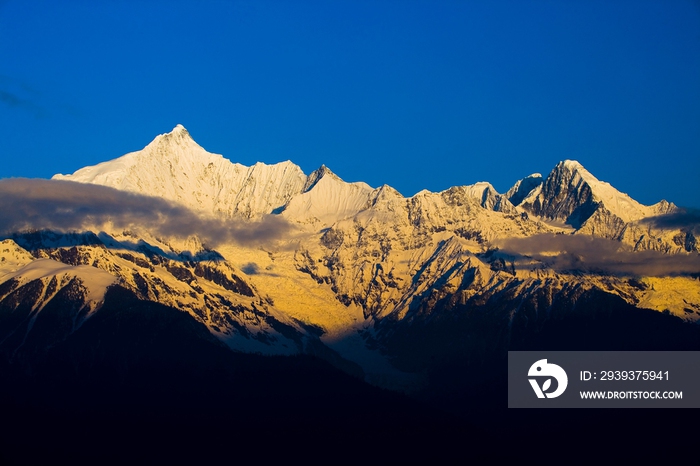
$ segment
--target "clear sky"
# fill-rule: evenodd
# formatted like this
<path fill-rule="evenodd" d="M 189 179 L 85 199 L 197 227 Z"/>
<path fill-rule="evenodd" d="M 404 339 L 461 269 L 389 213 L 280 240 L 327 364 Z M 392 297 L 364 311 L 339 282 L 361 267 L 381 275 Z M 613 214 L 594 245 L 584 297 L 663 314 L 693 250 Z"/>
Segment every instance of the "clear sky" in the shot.
<path fill-rule="evenodd" d="M 324 163 L 346 181 L 364 181 L 375 187 L 387 183 L 409 196 L 424 188 L 434 191 L 489 180 L 501 193 L 530 172 L 548 173 L 560 159 L 577 159 L 593 174 L 647 205 L 663 198 L 683 206 L 700 207 L 700 2 L 692 0 L 610 0 L 432 1 L 412 0 L 256 1 L 0 0 L 0 177 L 48 177 L 108 160 L 138 149 L 181 122 L 204 148 L 246 165 L 292 160 L 308 173 Z"/>

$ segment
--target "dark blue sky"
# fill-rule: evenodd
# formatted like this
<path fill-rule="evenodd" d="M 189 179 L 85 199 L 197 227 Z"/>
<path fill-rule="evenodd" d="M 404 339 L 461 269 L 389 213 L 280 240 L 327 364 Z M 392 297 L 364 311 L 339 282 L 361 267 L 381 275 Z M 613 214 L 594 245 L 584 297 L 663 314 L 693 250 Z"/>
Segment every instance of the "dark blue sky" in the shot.
<path fill-rule="evenodd" d="M 683 206 L 700 206 L 700 3 L 692 0 L 442 1 L 127 1 L 0 1 L 0 178 L 20 176 L 48 178 L 55 173 L 67 173 L 141 148 L 157 135 L 181 122 L 204 148 L 246 165 L 292 160 L 308 173 L 324 163 L 347 181 L 365 181 L 374 187 L 386 183 L 408 196 L 424 188 L 435 191 L 486 180 L 502 192 L 518 179 L 534 172 L 548 173 L 560 159 L 577 159 L 598 177 L 647 205 L 664 198 Z"/>

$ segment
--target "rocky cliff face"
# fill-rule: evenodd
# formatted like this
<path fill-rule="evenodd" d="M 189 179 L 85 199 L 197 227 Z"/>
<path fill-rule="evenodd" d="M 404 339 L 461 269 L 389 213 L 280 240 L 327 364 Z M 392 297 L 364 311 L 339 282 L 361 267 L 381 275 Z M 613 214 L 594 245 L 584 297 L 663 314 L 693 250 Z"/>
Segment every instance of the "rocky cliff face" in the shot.
<path fill-rule="evenodd" d="M 578 230 L 599 208 L 604 208 L 612 214 L 627 223 L 656 215 L 662 215 L 673 211 L 677 208 L 673 204 L 663 201 L 651 206 L 644 206 L 635 201 L 626 194 L 619 192 L 609 184 L 598 180 L 578 162 L 568 160 L 559 163 L 543 182 L 541 186 L 530 192 L 519 205 L 538 216 L 548 219 L 562 221 Z"/>

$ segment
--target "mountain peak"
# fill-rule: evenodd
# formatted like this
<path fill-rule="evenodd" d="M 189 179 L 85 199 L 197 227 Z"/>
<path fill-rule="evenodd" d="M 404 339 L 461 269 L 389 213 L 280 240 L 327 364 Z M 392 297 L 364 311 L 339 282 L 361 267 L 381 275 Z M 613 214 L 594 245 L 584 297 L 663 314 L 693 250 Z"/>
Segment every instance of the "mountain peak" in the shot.
<path fill-rule="evenodd" d="M 331 175 L 338 177 L 324 164 L 323 164 L 313 173 L 316 173 L 320 176 Z"/>
<path fill-rule="evenodd" d="M 551 219 L 563 220 L 568 224 L 578 229 L 597 211 L 602 208 L 613 214 L 625 223 L 635 221 L 655 214 L 670 208 L 664 205 L 646 206 L 639 203 L 626 194 L 619 191 L 608 183 L 600 180 L 583 167 L 578 161 L 570 160 L 560 161 L 543 182 L 540 189 L 536 188 L 526 198 L 522 200 L 520 205 L 536 215 Z"/>
<path fill-rule="evenodd" d="M 567 172 L 572 174 L 575 178 L 577 175 L 587 182 L 601 183 L 598 179 L 585 168 L 580 162 L 573 160 L 565 160 L 558 163 L 552 171 L 552 173 L 560 173 Z M 568 176 L 564 176 L 564 178 L 569 178 Z"/>
<path fill-rule="evenodd" d="M 170 133 L 168 133 L 170 136 L 178 138 L 186 138 L 191 139 L 190 133 L 188 131 L 183 125 L 179 124 L 177 124 Z"/>
<path fill-rule="evenodd" d="M 515 206 L 520 205 L 537 187 L 541 186 L 543 182 L 543 176 L 539 173 L 534 173 L 516 182 L 505 194 L 506 198 Z"/>
<path fill-rule="evenodd" d="M 188 144 L 195 143 L 187 129 L 181 124 L 177 124 L 173 129 L 173 130 L 168 133 L 161 134 L 154 139 L 152 143 L 160 143 L 165 142 L 170 143 L 183 144 L 187 145 Z"/>
<path fill-rule="evenodd" d="M 558 163 L 557 167 L 565 167 L 571 169 L 575 169 L 584 168 L 582 164 L 579 162 L 575 160 L 571 160 L 567 159 Z"/>
<path fill-rule="evenodd" d="M 322 164 L 319 168 L 311 173 L 308 177 L 305 185 L 302 192 L 306 192 L 312 189 L 323 177 L 328 176 L 335 179 L 342 181 L 341 179 L 324 164 Z"/>

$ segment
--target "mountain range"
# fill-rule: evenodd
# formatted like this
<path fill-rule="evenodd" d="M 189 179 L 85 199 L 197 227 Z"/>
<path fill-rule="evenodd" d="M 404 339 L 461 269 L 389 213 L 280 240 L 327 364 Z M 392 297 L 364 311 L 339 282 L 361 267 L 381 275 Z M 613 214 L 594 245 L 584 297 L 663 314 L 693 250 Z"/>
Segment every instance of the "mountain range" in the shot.
<path fill-rule="evenodd" d="M 173 383 L 184 384 L 180 370 L 224 387 L 254 365 L 277 383 L 291 360 L 297 370 L 324 375 L 327 387 L 369 387 L 372 400 L 386 396 L 379 388 L 410 399 L 380 403 L 404 412 L 406 403 L 421 403 L 461 419 L 478 409 L 474 396 L 490 407 L 505 399 L 503 382 L 506 351 L 536 349 L 581 350 L 699 349 L 700 251 L 697 222 L 686 211 L 664 200 L 647 207 L 594 176 L 575 160 L 560 161 L 548 175 L 528 175 L 503 194 L 486 182 L 405 197 L 388 185 L 374 188 L 362 182 L 346 182 L 324 165 L 307 175 L 293 162 L 244 166 L 201 148 L 181 124 L 138 151 L 49 180 L 0 179 L 4 201 L 0 253 L 0 355 L 3 373 L 26 393 L 37 393 L 37 380 L 55 382 L 58 373 L 72 375 L 61 393 L 75 402 L 76 387 L 107 379 L 110 386 L 153 386 L 153 372 Z M 306 385 L 289 393 L 306 393 L 306 403 L 321 392 Z M 234 384 L 254 398 L 265 389 Z M 32 404 L 12 389 L 8 395 Z"/>

